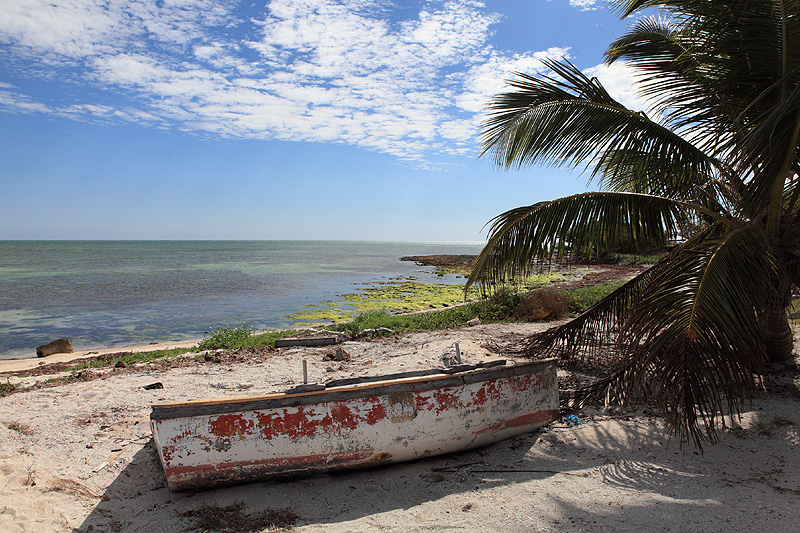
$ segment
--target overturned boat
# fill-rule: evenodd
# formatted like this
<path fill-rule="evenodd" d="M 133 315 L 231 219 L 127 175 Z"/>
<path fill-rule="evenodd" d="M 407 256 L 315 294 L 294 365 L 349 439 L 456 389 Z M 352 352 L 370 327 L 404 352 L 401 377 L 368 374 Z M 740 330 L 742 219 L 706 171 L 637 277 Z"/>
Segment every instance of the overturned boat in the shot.
<path fill-rule="evenodd" d="M 177 491 L 205 489 L 221 486 L 387 464 L 484 446 L 513 436 L 534 430 L 558 417 L 558 393 L 555 358 L 512 365 L 500 361 L 378 376 L 335 380 L 323 385 L 301 385 L 283 393 L 227 399 L 153 404 L 150 424 L 170 490 Z"/>

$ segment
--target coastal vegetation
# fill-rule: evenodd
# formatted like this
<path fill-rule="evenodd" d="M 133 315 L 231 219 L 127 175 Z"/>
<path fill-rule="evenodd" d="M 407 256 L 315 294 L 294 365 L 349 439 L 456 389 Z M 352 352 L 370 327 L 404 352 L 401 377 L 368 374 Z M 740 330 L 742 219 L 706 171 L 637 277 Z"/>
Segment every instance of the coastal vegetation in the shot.
<path fill-rule="evenodd" d="M 624 62 L 638 77 L 644 95 L 653 105 L 647 112 L 628 108 L 611 96 L 597 79 L 588 77 L 569 61 L 546 61 L 548 75 L 517 74 L 506 92 L 493 98 L 483 130 L 483 152 L 502 168 L 519 168 L 541 163 L 587 168 L 601 190 L 512 209 L 492 219 L 488 241 L 467 284 L 495 287 L 501 279 L 523 275 L 540 262 L 569 256 L 594 257 L 619 246 L 640 251 L 670 241 L 677 245 L 657 263 L 572 321 L 528 339 L 522 349 L 531 356 L 556 355 L 564 359 L 592 359 L 609 339 L 616 339 L 616 371 L 582 390 L 575 404 L 601 400 L 620 403 L 643 399 L 655 404 L 682 442 L 715 442 L 721 413 L 737 414 L 769 362 L 787 361 L 792 355 L 793 337 L 787 316 L 792 290 L 800 280 L 800 3 L 775 0 L 614 0 L 610 4 L 634 21 L 628 32 L 611 44 L 605 55 L 607 63 Z"/>
<path fill-rule="evenodd" d="M 508 290 L 498 291 L 487 298 L 454 306 L 445 306 L 432 310 L 423 308 L 425 312 L 398 313 L 386 307 L 371 308 L 354 314 L 349 320 L 324 326 L 329 329 L 344 332 L 353 337 L 365 330 L 421 331 L 463 327 L 476 318 L 482 323 L 551 320 L 583 312 L 616 290 L 623 282 L 611 281 L 588 286 L 558 291 L 546 288 L 520 292 Z M 241 323 L 215 328 L 191 351 L 248 349 L 273 346 L 277 339 L 296 334 L 298 330 L 292 329 L 256 333 L 246 324 Z M 427 303 L 427 291 L 419 293 L 411 291 L 408 297 L 412 302 L 416 298 Z M 326 320 L 313 325 L 327 324 Z"/>
<path fill-rule="evenodd" d="M 84 363 L 70 367 L 69 370 L 80 370 L 109 365 L 131 365 L 169 359 L 175 357 L 188 353 L 193 350 L 189 348 L 172 348 L 174 349 L 157 350 L 141 352 L 131 352 L 105 358 L 101 358 L 87 361 Z"/>
<path fill-rule="evenodd" d="M 10 394 L 16 391 L 18 386 L 16 384 L 12 383 L 8 380 L 4 383 L 0 382 L 0 397 Z"/>
<path fill-rule="evenodd" d="M 329 329 L 344 332 L 353 337 L 365 330 L 421 331 L 463 327 L 476 318 L 482 323 L 551 320 L 583 312 L 617 289 L 623 282 L 611 281 L 588 286 L 558 291 L 546 288 L 520 292 L 508 290 L 496 292 L 487 298 L 455 306 L 445 306 L 432 310 L 426 309 L 422 312 L 398 313 L 389 308 L 377 306 L 354 314 L 350 320 L 324 326 Z M 241 323 L 215 328 L 199 343 L 195 350 L 238 349 L 250 349 L 274 345 L 277 339 L 296 334 L 296 329 L 280 330 L 256 334 L 248 325 Z M 408 297 L 412 302 L 415 298 L 427 302 L 427 291 L 419 293 L 411 291 Z"/>
<path fill-rule="evenodd" d="M 202 351 L 206 350 L 235 348 L 239 347 L 252 336 L 253 331 L 246 323 L 240 323 L 214 328 L 210 333 L 206 332 L 206 336 L 198 345 L 198 349 Z"/>
<path fill-rule="evenodd" d="M 506 290 L 494 293 L 491 297 L 460 305 L 414 313 L 394 313 L 384 309 L 365 311 L 357 314 L 349 321 L 325 327 L 354 336 L 367 329 L 398 332 L 427 331 L 465 326 L 477 317 L 482 323 L 548 320 L 582 312 L 615 290 L 622 282 L 612 281 L 579 288 L 556 291 L 547 288 L 524 292 Z M 165 363 L 188 354 L 211 351 L 251 350 L 272 347 L 277 339 L 297 334 L 296 328 L 257 333 L 248 324 L 240 322 L 214 328 L 194 347 L 121 353 L 99 356 L 72 364 L 44 365 L 35 371 L 41 374 L 58 374 L 39 383 L 35 387 L 59 385 L 92 378 L 90 370 L 94 369 Z M 0 383 L 0 397 L 29 389 L 7 381 Z M 425 299 L 424 293 L 419 297 Z"/>
<path fill-rule="evenodd" d="M 475 300 L 481 298 L 481 292 L 476 288 L 465 290 L 464 283 L 422 283 L 411 277 L 380 281 L 365 282 L 356 287 L 359 291 L 337 295 L 338 299 L 325 301 L 318 304 L 307 305 L 304 309 L 287 317 L 295 321 L 297 325 L 308 325 L 323 322 L 340 323 L 352 321 L 360 314 L 384 311 L 391 313 L 409 313 L 461 305 L 467 300 Z M 582 274 L 587 270 L 575 268 L 568 271 L 561 270 L 533 273 L 506 283 L 506 289 L 516 292 L 526 291 L 541 287 Z M 453 273 L 452 267 L 436 267 L 448 269 L 448 273 Z"/>

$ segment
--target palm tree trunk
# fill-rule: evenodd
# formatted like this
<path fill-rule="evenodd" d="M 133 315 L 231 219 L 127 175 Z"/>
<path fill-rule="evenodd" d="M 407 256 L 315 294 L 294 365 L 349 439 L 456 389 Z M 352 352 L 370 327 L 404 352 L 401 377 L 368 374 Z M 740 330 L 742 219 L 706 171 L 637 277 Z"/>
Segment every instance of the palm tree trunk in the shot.
<path fill-rule="evenodd" d="M 793 343 L 793 332 L 789 324 L 786 308 L 781 302 L 776 302 L 763 311 L 759 319 L 762 337 L 765 346 L 767 359 L 768 362 L 776 362 L 788 360 L 792 357 Z"/>

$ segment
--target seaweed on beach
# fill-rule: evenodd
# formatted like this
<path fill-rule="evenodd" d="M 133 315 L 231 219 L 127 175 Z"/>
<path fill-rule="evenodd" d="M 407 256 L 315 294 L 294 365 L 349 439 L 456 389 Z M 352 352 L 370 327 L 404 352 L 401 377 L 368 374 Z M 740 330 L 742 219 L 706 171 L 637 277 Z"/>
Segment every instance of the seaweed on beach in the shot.
<path fill-rule="evenodd" d="M 17 385 L 9 382 L 4 383 L 0 383 L 0 397 L 8 395 L 17 390 Z"/>
<path fill-rule="evenodd" d="M 23 423 L 16 421 L 7 421 L 3 423 L 8 429 L 12 430 L 27 436 L 31 436 L 35 433 L 33 429 L 29 426 Z"/>
<path fill-rule="evenodd" d="M 225 507 L 204 504 L 198 509 L 180 513 L 181 516 L 196 519 L 191 529 L 199 529 L 205 531 L 230 532 L 252 532 L 267 529 L 277 529 L 289 531 L 298 519 L 297 515 L 289 509 L 274 510 L 270 509 L 252 515 L 244 514 L 244 502 L 236 502 Z"/>

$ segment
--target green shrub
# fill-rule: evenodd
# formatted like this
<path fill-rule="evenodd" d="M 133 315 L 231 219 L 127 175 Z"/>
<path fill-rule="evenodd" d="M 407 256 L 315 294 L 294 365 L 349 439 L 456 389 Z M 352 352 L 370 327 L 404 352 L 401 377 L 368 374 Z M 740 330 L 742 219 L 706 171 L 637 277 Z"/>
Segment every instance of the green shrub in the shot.
<path fill-rule="evenodd" d="M 273 345 L 277 339 L 293 335 L 298 332 L 295 330 L 283 330 L 279 331 L 273 331 L 251 336 L 243 343 L 242 348 L 253 348 Z"/>
<path fill-rule="evenodd" d="M 522 299 L 520 295 L 503 291 L 493 295 L 488 299 L 448 308 L 429 312 L 397 315 L 384 311 L 370 311 L 359 314 L 351 322 L 330 326 L 333 329 L 346 332 L 352 336 L 357 334 L 366 329 L 388 328 L 394 331 L 421 331 L 460 327 L 466 326 L 467 322 L 477 317 L 484 323 L 497 322 L 511 320 L 516 309 Z"/>
<path fill-rule="evenodd" d="M 230 324 L 226 326 L 217 327 L 210 332 L 205 333 L 210 336 L 204 338 L 198 345 L 198 350 L 230 349 L 243 348 L 252 335 L 252 329 L 244 323 L 234 325 Z"/>
<path fill-rule="evenodd" d="M 168 359 L 190 352 L 191 350 L 187 348 L 174 348 L 172 349 L 157 350 L 144 352 L 134 352 L 114 358 L 110 361 L 110 364 L 115 364 L 121 361 L 127 364 L 133 364 Z"/>
<path fill-rule="evenodd" d="M 655 265 L 665 254 L 663 253 L 656 254 L 643 255 L 627 254 L 615 254 L 612 258 L 611 262 L 622 265 Z"/>
<path fill-rule="evenodd" d="M 616 280 L 581 288 L 564 290 L 562 294 L 569 298 L 569 310 L 574 313 L 583 313 L 604 298 L 620 287 L 626 282 L 622 280 Z"/>
<path fill-rule="evenodd" d="M 297 330 L 288 330 L 272 331 L 259 334 L 254 334 L 253 329 L 243 323 L 236 325 L 230 325 L 216 328 L 205 338 L 198 344 L 197 349 L 201 351 L 219 349 L 237 349 L 241 348 L 248 349 L 273 345 L 277 339 L 297 334 Z"/>
<path fill-rule="evenodd" d="M 506 321 L 512 318 L 524 297 L 522 294 L 508 290 L 500 290 L 491 294 L 487 299 L 476 302 L 472 304 L 475 310 L 475 314 L 481 321 L 486 323 Z"/>
<path fill-rule="evenodd" d="M 438 311 L 414 314 L 393 315 L 385 311 L 371 311 L 359 314 L 350 322 L 332 326 L 332 329 L 345 332 L 352 336 L 356 335 L 366 329 L 388 328 L 394 331 L 414 331 L 440 329 L 465 325 L 467 321 L 474 317 L 474 313 L 464 308 L 469 306 L 460 306 Z"/>

